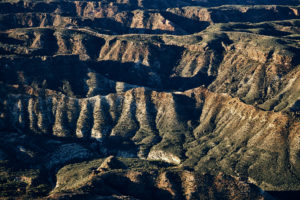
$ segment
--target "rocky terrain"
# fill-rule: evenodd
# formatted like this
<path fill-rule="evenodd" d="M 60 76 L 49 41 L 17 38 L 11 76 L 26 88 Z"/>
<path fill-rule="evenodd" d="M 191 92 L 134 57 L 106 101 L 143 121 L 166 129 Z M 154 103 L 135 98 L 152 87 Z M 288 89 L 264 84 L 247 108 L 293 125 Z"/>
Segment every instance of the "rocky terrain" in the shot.
<path fill-rule="evenodd" d="M 1 0 L 0 8 L 0 199 L 168 199 L 274 199 L 265 191 L 276 192 L 300 191 L 300 0 L 223 0 L 177 0 L 171 1 L 159 0 L 49 1 L 19 1 Z M 282 193 L 278 198 L 287 199 L 287 193 Z"/>

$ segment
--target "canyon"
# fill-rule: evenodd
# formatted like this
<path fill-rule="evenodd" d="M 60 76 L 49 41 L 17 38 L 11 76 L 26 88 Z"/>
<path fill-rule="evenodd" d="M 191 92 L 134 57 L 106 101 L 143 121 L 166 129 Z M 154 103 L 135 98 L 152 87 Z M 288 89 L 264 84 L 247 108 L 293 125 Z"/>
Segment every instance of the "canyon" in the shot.
<path fill-rule="evenodd" d="M 181 0 L 168 1 L 164 0 L 44 1 L 17 1 L 1 0 L 0 8 L 0 198 L 7 199 L 218 199 L 276 199 L 271 192 L 300 191 L 300 2 L 296 0 L 257 0 L 253 1 L 229 0 Z"/>

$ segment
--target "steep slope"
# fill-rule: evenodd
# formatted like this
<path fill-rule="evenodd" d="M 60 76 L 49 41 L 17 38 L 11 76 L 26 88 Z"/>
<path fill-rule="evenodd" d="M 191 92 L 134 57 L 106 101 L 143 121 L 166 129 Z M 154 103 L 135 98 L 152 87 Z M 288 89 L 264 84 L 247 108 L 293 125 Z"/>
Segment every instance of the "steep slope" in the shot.
<path fill-rule="evenodd" d="M 258 188 L 246 182 L 250 182 L 265 190 L 277 191 L 300 190 L 300 105 L 300 30 L 299 1 L 241 1 L 235 0 L 221 1 L 168 1 L 160 0 L 152 1 L 111 0 L 105 1 L 0 1 L 0 142 L 8 146 L 0 145 L 0 165 L 3 176 L 1 180 L 0 197 L 37 198 L 81 198 L 142 199 L 162 196 L 166 199 L 206 199 L 272 198 L 258 192 Z M 103 161 L 89 160 L 107 157 L 116 155 L 123 163 L 121 168 L 105 168 L 100 172 L 96 170 Z M 82 177 L 83 182 L 66 183 L 63 178 L 74 180 L 78 176 Z M 85 167 L 87 171 L 70 172 L 78 167 Z M 157 191 L 148 195 L 137 191 L 147 191 Z M 106 193 L 100 187 L 104 187 L 110 192 Z M 127 185 L 129 190 L 120 189 Z"/>
<path fill-rule="evenodd" d="M 49 89 L 63 91 L 63 85 L 69 85 L 74 95 L 81 97 L 112 93 L 123 89 L 144 86 L 159 90 L 185 90 L 203 85 L 207 86 L 211 91 L 227 93 L 240 98 L 248 104 L 257 105 L 262 109 L 279 111 L 291 108 L 298 101 L 299 86 L 299 61 L 298 55 L 300 51 L 297 38 L 291 36 L 298 34 L 299 20 L 281 22 L 287 24 L 281 25 L 277 22 L 256 25 L 224 24 L 213 25 L 205 31 L 198 34 L 186 36 L 154 35 L 135 35 L 109 36 L 84 29 L 74 30 L 65 30 L 45 28 L 9 31 L 1 34 L 3 38 L 1 63 L 5 67 L 1 69 L 2 80 L 9 84 L 31 85 L 35 83 L 40 87 L 45 80 Z M 260 31 L 268 30 L 269 26 L 278 29 L 286 29 L 287 36 L 283 37 L 260 35 L 250 32 L 261 26 Z M 74 72 L 71 76 L 68 71 L 74 68 Z M 30 53 L 31 57 L 23 57 Z M 38 73 L 46 73 L 39 77 Z M 241 31 L 236 33 L 235 29 Z M 53 67 L 44 67 L 53 65 Z"/>
<path fill-rule="evenodd" d="M 247 184 L 238 178 L 227 176 L 221 173 L 216 176 L 170 167 L 168 168 L 160 166 L 156 163 L 151 163 L 143 162 L 132 159 L 120 159 L 119 162 L 123 164 L 123 167 L 130 167 L 130 169 L 124 169 L 120 173 L 120 167 L 114 165 L 105 172 L 100 172 L 96 170 L 92 171 L 89 169 L 107 161 L 108 159 L 103 160 L 94 160 L 88 163 L 80 163 L 72 166 L 68 165 L 60 170 L 57 176 L 56 193 L 50 197 L 54 199 L 58 199 L 62 197 L 66 197 L 68 194 L 59 191 L 72 191 L 74 186 L 80 187 L 81 195 L 77 195 L 71 192 L 69 192 L 69 196 L 73 195 L 72 198 L 81 197 L 88 197 L 87 193 L 91 199 L 101 196 L 106 196 L 118 193 L 117 199 L 135 198 L 140 199 L 220 199 L 237 199 L 241 198 L 260 199 L 272 199 L 266 194 L 261 194 L 259 190 L 251 184 Z M 85 171 L 83 181 L 73 180 L 73 172 L 80 168 Z M 137 167 L 142 164 L 143 165 L 148 164 L 150 169 L 146 170 Z M 69 186 L 68 181 L 76 184 Z M 135 162 L 136 166 L 129 164 Z"/>
<path fill-rule="evenodd" d="M 300 151 L 297 141 L 299 126 L 299 122 L 285 114 L 281 113 L 266 112 L 245 104 L 236 98 L 232 98 L 228 95 L 211 93 L 204 89 L 199 88 L 182 93 L 170 93 L 158 92 L 137 88 L 117 95 L 97 96 L 86 99 L 79 99 L 69 98 L 63 95 L 59 97 L 36 97 L 13 95 L 7 96 L 4 114 L 7 120 L 4 124 L 10 124 L 11 128 L 28 129 L 32 132 L 48 134 L 52 133 L 56 136 L 63 137 L 96 138 L 103 142 L 104 147 L 107 141 L 117 138 L 127 141 L 132 141 L 134 145 L 125 151 L 108 146 L 106 151 L 115 152 L 119 155 L 126 154 L 136 157 L 145 158 L 152 160 L 162 160 L 169 163 L 185 165 L 198 168 L 202 171 L 221 170 L 231 174 L 250 177 L 266 189 L 273 190 L 281 188 L 298 189 L 297 185 L 300 176 L 298 167 L 299 159 L 296 152 Z"/>

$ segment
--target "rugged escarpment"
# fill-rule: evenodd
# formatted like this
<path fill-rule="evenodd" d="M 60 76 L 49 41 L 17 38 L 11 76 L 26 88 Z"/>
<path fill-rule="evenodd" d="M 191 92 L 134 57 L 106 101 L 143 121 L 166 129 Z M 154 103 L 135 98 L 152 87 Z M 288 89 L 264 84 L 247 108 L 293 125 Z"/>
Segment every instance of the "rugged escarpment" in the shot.
<path fill-rule="evenodd" d="M 256 105 L 262 109 L 279 111 L 288 110 L 297 102 L 299 90 L 299 55 L 298 40 L 291 35 L 299 33 L 294 27 L 299 24 L 299 20 L 286 21 L 287 26 L 283 27 L 291 32 L 285 37 L 259 35 L 251 32 L 259 25 L 250 24 L 243 26 L 239 24 L 219 24 L 210 26 L 207 30 L 197 34 L 185 36 L 157 35 L 123 35 L 113 36 L 101 34 L 86 29 L 72 30 L 59 30 L 47 28 L 9 31 L 2 33 L 3 41 L 1 48 L 3 54 L 0 61 L 2 65 L 1 72 L 2 79 L 8 84 L 33 85 L 63 92 L 68 95 L 72 94 L 79 97 L 90 97 L 96 95 L 104 95 L 142 86 L 157 90 L 182 91 L 204 85 L 214 92 L 227 93 L 242 100 L 248 104 Z M 278 29 L 284 29 L 278 22 L 259 24 L 261 32 L 271 26 Z M 240 26 L 240 32 L 234 32 Z"/>
<path fill-rule="evenodd" d="M 94 160 L 88 163 L 80 163 L 76 165 L 69 165 L 63 168 L 59 171 L 57 176 L 56 191 L 60 191 L 65 189 L 72 191 L 73 185 L 81 185 L 80 189 L 81 195 L 75 194 L 71 192 L 68 194 L 62 192 L 51 195 L 52 199 L 58 199 L 62 197 L 71 197 L 76 198 L 88 193 L 91 199 L 100 196 L 104 196 L 118 194 L 115 198 L 120 199 L 132 198 L 143 199 L 225 199 L 245 198 L 256 199 L 271 199 L 268 195 L 260 192 L 254 185 L 246 183 L 239 178 L 227 176 L 221 173 L 216 176 L 212 176 L 208 174 L 195 172 L 187 170 L 171 167 L 168 168 L 159 166 L 159 163 L 148 163 L 150 169 L 146 170 L 131 166 L 129 163 L 134 162 L 138 165 L 147 163 L 131 159 L 122 159 L 117 162 L 132 169 L 126 169 L 121 172 L 117 170 L 120 169 L 117 165 L 112 165 L 109 171 L 89 171 L 88 169 L 96 166 L 102 162 L 101 167 L 108 159 L 103 160 Z M 73 173 L 81 168 L 84 173 L 83 180 L 79 181 L 72 178 Z M 68 181 L 75 183 L 70 185 Z"/>
<path fill-rule="evenodd" d="M 38 1 L 13 3 L 9 2 L 5 2 L 1 3 L 0 15 L 1 29 L 21 28 L 32 27 L 63 27 L 67 28 L 74 27 L 87 27 L 112 34 L 129 33 L 161 33 L 184 34 L 199 32 L 204 29 L 210 24 L 215 23 L 238 22 L 257 22 L 281 20 L 294 19 L 299 18 L 299 1 L 284 1 L 292 5 L 280 5 L 285 3 L 277 1 L 270 1 L 265 4 L 274 4 L 276 5 L 250 6 L 245 1 L 241 1 L 236 4 L 247 4 L 244 6 L 233 6 L 211 7 L 213 6 L 228 5 L 229 2 L 194 1 L 177 1 L 167 2 L 163 0 L 155 2 L 151 1 L 87 1 L 66 1 L 62 2 L 56 1 L 48 2 Z M 208 6 L 204 4 L 209 4 L 209 7 L 198 7 L 201 6 Z"/>
<path fill-rule="evenodd" d="M 47 135 L 51 134 L 60 137 L 96 138 L 102 142 L 106 153 L 114 152 L 118 155 L 127 154 L 135 157 L 146 158 L 152 160 L 161 160 L 170 163 L 199 168 L 203 171 L 220 170 L 236 175 L 245 176 L 252 178 L 265 188 L 272 190 L 282 187 L 292 188 L 294 183 L 296 191 L 299 176 L 298 169 L 299 158 L 296 152 L 300 150 L 296 140 L 299 131 L 299 122 L 285 114 L 264 111 L 242 102 L 237 98 L 233 98 L 226 94 L 218 94 L 209 92 L 205 89 L 201 88 L 176 93 L 156 92 L 149 89 L 137 88 L 124 93 L 80 99 L 66 97 L 65 95 L 49 97 L 33 97 L 26 95 L 21 96 L 13 94 L 8 96 L 4 107 L 7 121 L 3 122 L 15 128 Z M 110 145 L 108 141 L 116 139 L 130 142 L 127 152 Z M 288 180 L 287 185 L 282 184 Z"/>
<path fill-rule="evenodd" d="M 300 190 L 300 139 L 300 105 L 300 21 L 298 1 L 216 1 L 156 1 L 0 1 L 0 141 L 8 146 L 0 145 L 0 165 L 3 176 L 0 183 L 0 197 L 35 198 L 39 197 L 56 198 L 90 198 L 103 197 L 119 199 L 137 198 L 142 199 L 161 197 L 167 199 L 217 199 L 221 196 L 228 199 L 251 198 L 256 199 L 269 197 L 258 192 L 258 188 L 243 181 L 251 182 L 264 190 L 280 191 L 287 190 Z M 89 160 L 107 157 L 115 155 L 121 167 L 97 170 L 103 159 L 91 161 Z M 136 191 L 137 186 L 142 192 L 149 188 L 155 192 L 145 196 Z M 87 169 L 72 174 L 71 170 L 80 167 Z M 78 175 L 82 178 L 82 182 L 74 181 Z M 128 190 L 120 189 L 126 185 Z M 73 183 L 64 182 L 65 178 Z"/>

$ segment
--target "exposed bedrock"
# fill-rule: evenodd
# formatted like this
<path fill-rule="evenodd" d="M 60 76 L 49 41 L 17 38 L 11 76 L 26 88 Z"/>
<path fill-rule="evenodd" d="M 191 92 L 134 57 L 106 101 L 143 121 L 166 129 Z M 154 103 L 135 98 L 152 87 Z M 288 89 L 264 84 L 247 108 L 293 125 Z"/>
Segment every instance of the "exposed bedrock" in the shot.
<path fill-rule="evenodd" d="M 162 160 L 166 162 L 191 166 L 210 172 L 217 170 L 225 171 L 230 174 L 250 177 L 257 184 L 266 189 L 297 189 L 297 183 L 300 177 L 298 166 L 300 160 L 298 156 L 300 150 L 298 138 L 299 122 L 295 121 L 286 114 L 263 111 L 242 102 L 237 98 L 233 98 L 226 94 L 217 94 L 201 88 L 180 92 L 171 93 L 165 92 L 157 92 L 143 88 L 136 88 L 121 94 L 112 94 L 81 99 L 71 98 L 64 95 L 37 97 L 25 95 L 18 95 L 10 94 L 1 100 L 4 110 L 2 115 L 5 122 L 13 128 L 34 132 L 40 134 L 52 134 L 59 137 L 74 137 L 95 138 L 102 141 L 108 141 L 110 137 L 117 137 L 125 141 L 132 141 L 138 150 L 136 156 L 153 160 Z"/>
<path fill-rule="evenodd" d="M 50 191 L 53 198 L 68 198 L 64 191 L 79 198 L 90 190 L 100 195 L 115 195 L 116 199 L 140 198 L 152 191 L 145 199 L 161 195 L 167 199 L 195 199 L 207 196 L 211 199 L 218 199 L 222 195 L 227 198 L 265 198 L 255 187 L 240 180 L 246 180 L 265 190 L 279 191 L 300 190 L 300 15 L 299 0 L 228 0 L 224 1 L 210 0 L 115 0 L 93 1 L 14 1 L 2 0 L 0 4 L 0 140 L 0 163 L 1 172 L 0 196 L 30 199 L 41 190 L 40 196 L 46 197 Z M 206 180 L 212 187 L 202 186 Z M 120 188 L 118 184 L 127 187 L 128 191 Z M 108 159 L 101 165 L 104 156 Z M 43 178 L 46 173 L 50 180 Z"/>

